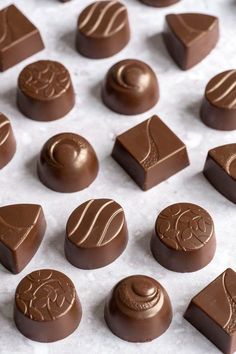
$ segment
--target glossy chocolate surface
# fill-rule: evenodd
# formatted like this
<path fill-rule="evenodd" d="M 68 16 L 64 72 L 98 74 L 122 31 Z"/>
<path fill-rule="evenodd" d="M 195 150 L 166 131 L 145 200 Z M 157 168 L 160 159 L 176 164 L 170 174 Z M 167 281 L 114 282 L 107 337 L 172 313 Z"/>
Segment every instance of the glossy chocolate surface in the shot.
<path fill-rule="evenodd" d="M 72 109 L 75 103 L 75 96 L 73 87 L 69 72 L 61 63 L 55 61 L 45 60 L 40 60 L 25 67 L 21 72 L 18 79 L 17 101 L 18 109 L 27 117 L 39 121 L 52 121 L 63 117 Z"/>
<path fill-rule="evenodd" d="M 200 115 L 203 122 L 210 127 L 215 129 L 222 130 L 236 130 L 236 70 L 228 70 L 217 75 L 209 81 L 206 87 L 204 98 L 202 103 Z"/>
<path fill-rule="evenodd" d="M 38 205 L 30 204 L 18 204 L 14 205 L 11 205 L 0 207 L 0 260 L 1 264 L 14 274 L 21 272 L 32 258 L 38 249 L 43 238 L 46 228 L 46 223 L 43 212 L 42 207 Z"/>
<path fill-rule="evenodd" d="M 208 15 L 196 13 L 183 13 L 181 14 L 170 14 L 166 16 L 166 26 L 163 34 L 165 43 L 170 55 L 176 63 L 181 69 L 186 70 L 191 68 L 203 60 L 212 50 L 217 44 L 219 37 L 219 23 L 218 18 Z"/>
<path fill-rule="evenodd" d="M 105 305 L 105 321 L 112 332 L 117 336 L 124 340 L 132 342 L 144 342 L 151 341 L 164 333 L 168 328 L 172 319 L 172 307 L 167 293 L 160 283 L 154 279 L 143 275 L 134 275 L 121 280 L 114 288 Z"/>
<path fill-rule="evenodd" d="M 205 336 L 211 341 L 225 354 L 233 354 L 236 350 L 236 278 L 236 274 L 231 268 L 227 269 L 219 276 L 192 299 L 188 307 L 184 317 Z"/>
<path fill-rule="evenodd" d="M 82 315 L 81 305 L 76 292 L 74 285 L 70 279 L 64 274 L 55 270 L 47 269 L 43 269 L 32 272 L 22 279 L 17 288 L 15 294 L 14 319 L 17 327 L 22 334 L 32 340 L 43 342 L 53 342 L 64 338 L 71 334 L 79 325 Z"/>
<path fill-rule="evenodd" d="M 78 20 L 76 36 L 76 48 L 79 53 L 86 57 L 97 59 L 109 57 L 115 54 L 125 47 L 129 41 L 130 37 L 130 33 L 128 15 L 126 7 L 118 1 L 98 1 L 91 4 L 83 10 L 79 16 Z"/>
<path fill-rule="evenodd" d="M 141 61 L 133 59 L 127 59 L 119 62 L 112 66 L 105 77 L 102 88 L 102 98 L 105 105 L 115 112 L 127 115 L 131 115 L 143 113 L 153 107 L 157 102 L 159 98 L 159 88 L 156 76 L 153 70 L 145 63 Z"/>
<path fill-rule="evenodd" d="M 236 203 L 236 143 L 221 146 L 211 149 L 208 153 L 203 172 L 205 176 L 212 185 L 222 194 L 228 199 L 234 203 Z"/>
<path fill-rule="evenodd" d="M 16 143 L 13 131 L 9 120 L 6 116 L 1 113 L 0 114 L 0 169 L 7 165 L 13 157 L 16 151 Z"/>
<path fill-rule="evenodd" d="M 119 257 L 126 247 L 128 240 L 128 233 L 124 211 L 118 203 L 110 199 L 93 199 L 84 203 L 74 210 L 68 220 L 66 228 L 65 251 L 66 257 L 70 263 L 79 268 L 86 269 L 92 269 L 102 267 L 112 262 Z"/>
<path fill-rule="evenodd" d="M 96 154 L 93 148 L 87 140 L 81 136 L 74 133 L 62 133 L 54 136 L 45 143 L 42 149 L 38 160 L 37 167 L 38 175 L 43 184 L 44 184 L 49 188 L 56 191 L 67 193 L 79 191 L 89 186 L 95 179 L 98 173 L 98 162 Z"/>
<path fill-rule="evenodd" d="M 141 123 L 122 134 L 117 137 L 115 143 L 112 153 L 113 158 L 118 162 L 143 190 L 147 190 L 155 186 L 189 165 L 189 162 L 186 147 L 182 141 L 169 129 L 159 117 L 154 116 Z"/>
<path fill-rule="evenodd" d="M 139 0 L 142 2 L 147 5 L 154 7 L 165 7 L 170 6 L 174 4 L 179 2 L 181 0 Z"/>

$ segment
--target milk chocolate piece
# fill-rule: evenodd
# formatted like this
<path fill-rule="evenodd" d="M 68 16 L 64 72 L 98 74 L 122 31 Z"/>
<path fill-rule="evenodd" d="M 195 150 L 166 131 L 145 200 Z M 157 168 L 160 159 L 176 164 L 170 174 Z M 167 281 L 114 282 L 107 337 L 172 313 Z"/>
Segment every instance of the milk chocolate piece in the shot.
<path fill-rule="evenodd" d="M 172 319 L 172 307 L 167 293 L 160 283 L 154 279 L 143 275 L 134 275 L 121 280 L 114 288 L 105 305 L 105 321 L 112 332 L 117 336 L 124 340 L 131 342 L 146 342 L 151 341 L 164 333 L 168 328 Z"/>
<path fill-rule="evenodd" d="M 125 47 L 129 41 L 130 37 L 130 33 L 128 15 L 126 7 L 118 1 L 98 1 L 91 4 L 83 10 L 78 19 L 76 38 L 76 48 L 82 55 L 90 58 L 97 59 L 109 57 L 117 53 Z"/>
<path fill-rule="evenodd" d="M 168 206 L 159 215 L 156 222 L 154 231 L 151 240 L 151 250 L 156 260 L 164 267 L 173 271 L 180 272 L 191 272 L 196 271 L 206 266 L 211 261 L 214 256 L 216 248 L 216 243 L 213 220 L 206 210 L 197 205 L 189 203 L 179 203 Z"/>
<path fill-rule="evenodd" d="M 93 148 L 87 140 L 81 136 L 73 133 L 61 133 L 50 138 L 44 145 L 41 151 L 37 166 L 38 175 L 43 184 L 55 191 L 67 193 L 79 191 L 89 186 L 96 178 L 98 171 L 98 162 L 96 154 Z"/>
<path fill-rule="evenodd" d="M 73 87 L 69 72 L 61 63 L 55 61 L 45 60 L 40 60 L 25 67 L 20 74 L 18 80 L 17 101 L 18 109 L 27 117 L 39 121 L 52 121 L 63 117 L 72 109 L 75 103 L 75 96 Z"/>
<path fill-rule="evenodd" d="M 117 137 L 112 153 L 113 158 L 119 163 L 143 190 L 147 190 L 155 186 L 189 165 L 189 162 L 186 147 L 182 141 L 164 124 L 159 117 L 155 116 L 141 123 L 122 134 Z"/>
<path fill-rule="evenodd" d="M 203 122 L 208 126 L 215 129 L 222 130 L 236 130 L 236 70 L 229 70 L 214 76 L 207 85 L 204 98 L 202 103 L 200 115 Z"/>
<path fill-rule="evenodd" d="M 17 288 L 15 294 L 14 319 L 17 327 L 22 334 L 32 340 L 43 342 L 53 342 L 64 338 L 71 334 L 79 325 L 82 315 L 82 308 L 73 283 L 66 275 L 58 271 L 50 269 L 43 269 L 32 272 L 22 279 Z"/>
<path fill-rule="evenodd" d="M 10 5 L 0 11 L 0 71 L 4 71 L 10 68 L 29 57 L 44 49 L 44 45 L 40 34 L 37 28 L 20 12 L 16 6 Z"/>
<path fill-rule="evenodd" d="M 226 270 L 192 299 L 188 307 L 184 317 L 205 336 L 211 341 L 225 354 L 233 354 L 236 350 L 236 273 L 230 268 Z"/>
<path fill-rule="evenodd" d="M 203 172 L 205 176 L 214 187 L 222 194 L 231 201 L 236 204 L 236 143 L 233 144 L 223 145 L 210 150 L 208 153 Z"/>
<path fill-rule="evenodd" d="M 93 199 L 84 203 L 74 210 L 67 223 L 66 229 L 65 250 L 65 254 L 68 261 L 76 267 L 84 269 L 92 269 L 102 267 L 112 262 L 121 255 L 126 247 L 128 240 L 128 234 L 125 216 L 123 209 L 118 203 L 113 200 L 107 199 Z"/>
<path fill-rule="evenodd" d="M 174 4 L 180 1 L 181 0 L 142 0 L 140 1 L 147 5 L 154 7 L 166 7 Z"/>
<path fill-rule="evenodd" d="M 39 248 L 46 229 L 46 223 L 43 212 L 42 207 L 38 205 L 30 204 L 19 204 L 15 205 L 11 205 L 0 207 L 0 263 L 14 274 L 21 272 L 29 262 Z"/>
<path fill-rule="evenodd" d="M 0 113 L 0 169 L 7 165 L 13 157 L 16 151 L 16 143 L 13 131 L 10 122 L 7 117 Z"/>
<path fill-rule="evenodd" d="M 115 112 L 128 115 L 139 114 L 148 110 L 156 104 L 159 98 L 159 88 L 156 76 L 153 70 L 145 63 L 141 61 L 133 59 L 129 59 L 127 60 L 122 60 L 111 67 L 107 74 L 103 83 L 102 92 L 102 97 L 105 104 L 107 106 Z"/>
<path fill-rule="evenodd" d="M 219 22 L 217 17 L 196 13 L 185 13 L 181 14 L 170 14 L 166 16 L 166 26 L 163 34 L 165 43 L 170 55 L 176 63 L 181 69 L 186 70 L 191 68 L 203 60 L 212 50 L 217 44 L 219 37 Z"/>

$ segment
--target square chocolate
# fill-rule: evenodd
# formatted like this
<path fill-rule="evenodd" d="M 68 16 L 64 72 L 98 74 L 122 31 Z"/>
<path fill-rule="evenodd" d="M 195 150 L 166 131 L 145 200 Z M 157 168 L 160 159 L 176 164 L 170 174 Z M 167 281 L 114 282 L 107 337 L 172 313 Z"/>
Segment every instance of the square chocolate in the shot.
<path fill-rule="evenodd" d="M 141 123 L 122 134 L 117 137 L 112 153 L 112 157 L 119 163 L 143 190 L 147 190 L 155 186 L 189 165 L 189 160 L 185 144 L 170 130 L 158 116 L 154 116 Z"/>

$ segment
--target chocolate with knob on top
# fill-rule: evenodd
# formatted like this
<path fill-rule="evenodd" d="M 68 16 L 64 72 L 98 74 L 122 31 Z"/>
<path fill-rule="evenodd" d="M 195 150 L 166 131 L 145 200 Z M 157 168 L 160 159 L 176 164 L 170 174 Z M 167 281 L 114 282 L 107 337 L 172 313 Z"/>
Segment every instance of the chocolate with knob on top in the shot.
<path fill-rule="evenodd" d="M 38 175 L 43 184 L 55 191 L 67 193 L 79 191 L 89 186 L 95 179 L 98 173 L 98 162 L 96 154 L 93 148 L 87 140 L 81 136 L 74 133 L 60 133 L 49 139 L 44 145 L 41 151 L 37 164 Z"/>
<path fill-rule="evenodd" d="M 217 44 L 219 37 L 219 22 L 217 17 L 204 14 L 194 13 L 184 13 L 180 14 L 170 14 L 166 16 L 166 26 L 163 35 L 166 46 L 171 56 L 181 69 L 186 70 L 191 68 L 203 60 L 212 50 Z"/>
<path fill-rule="evenodd" d="M 108 1 L 97 1 L 91 4 L 83 10 L 79 16 L 78 20 L 76 36 L 76 47 L 78 52 L 84 56 L 94 59 L 97 59 L 109 57 L 115 54 L 124 48 L 130 40 L 130 30 L 127 9 L 123 4 L 115 0 Z"/>
<path fill-rule="evenodd" d="M 159 98 L 159 88 L 156 76 L 153 70 L 145 63 L 141 61 L 133 59 L 128 59 L 126 60 L 122 60 L 111 67 L 105 77 L 102 88 L 102 98 L 106 106 L 118 113 L 129 115 L 140 114 L 152 108 L 157 102 Z"/>
<path fill-rule="evenodd" d="M 196 271 L 206 266 L 211 261 L 214 256 L 216 248 L 216 241 L 213 220 L 206 210 L 197 205 L 189 203 L 179 203 L 168 206 L 159 215 L 156 222 L 154 231 L 151 240 L 151 250 L 156 260 L 164 267 L 173 271 L 180 272 L 191 272 Z"/>
<path fill-rule="evenodd" d="M 128 234 L 125 216 L 123 209 L 118 203 L 113 200 L 107 199 L 93 199 L 84 203 L 74 210 L 69 219 L 66 227 L 65 250 L 65 254 L 68 261 L 76 267 L 84 269 L 92 269 L 102 267 L 112 262 L 121 255 L 126 247 L 128 240 Z"/>
<path fill-rule="evenodd" d="M 66 275 L 58 271 L 50 269 L 41 269 L 31 273 L 22 279 L 17 288 L 15 294 L 14 319 L 17 327 L 22 334 L 32 340 L 40 342 L 53 342 L 64 338 L 71 334 L 79 325 L 82 315 L 82 308 L 73 283 Z"/>
<path fill-rule="evenodd" d="M 16 143 L 13 131 L 9 120 L 6 116 L 1 113 L 0 114 L 0 169 L 7 165 L 13 157 L 16 151 Z"/>
<path fill-rule="evenodd" d="M 146 342 L 151 341 L 164 333 L 168 328 L 172 320 L 172 309 L 169 297 L 166 291 L 161 284 L 154 279 L 150 277 L 142 275 L 134 275 L 121 280 L 113 289 L 110 296 L 106 302 L 104 315 L 107 325 L 114 334 L 124 340 L 131 342 Z"/>
<path fill-rule="evenodd" d="M 147 5 L 154 7 L 165 7 L 170 6 L 180 1 L 181 0 L 142 0 L 140 1 Z"/>
<path fill-rule="evenodd" d="M 69 72 L 61 63 L 49 60 L 41 60 L 26 66 L 21 72 L 18 79 L 17 104 L 20 111 L 28 118 L 39 121 L 52 121 L 63 117 L 72 109 L 75 103 L 75 96 L 73 87 Z"/>

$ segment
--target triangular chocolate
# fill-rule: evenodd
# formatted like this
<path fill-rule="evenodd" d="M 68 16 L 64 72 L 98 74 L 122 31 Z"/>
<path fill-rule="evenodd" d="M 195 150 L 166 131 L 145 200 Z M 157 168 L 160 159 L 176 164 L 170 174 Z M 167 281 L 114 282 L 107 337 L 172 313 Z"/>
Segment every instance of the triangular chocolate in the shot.
<path fill-rule="evenodd" d="M 0 208 L 0 262 L 13 273 L 19 273 L 28 263 L 36 252 L 41 242 L 45 232 L 46 227 L 46 223 L 43 212 L 42 207 L 38 205 L 30 204 L 19 204 L 6 206 Z"/>
<path fill-rule="evenodd" d="M 212 185 L 222 194 L 227 198 L 236 204 L 236 143 L 233 144 L 223 145 L 210 150 L 207 157 L 203 173 Z"/>
<path fill-rule="evenodd" d="M 166 27 L 164 33 L 164 40 L 167 48 L 174 61 L 179 65 L 181 69 L 185 70 L 189 69 L 204 59 L 211 51 L 215 47 L 219 37 L 219 31 L 218 18 L 213 16 L 196 13 L 185 13 L 181 14 L 170 14 L 166 16 Z"/>

